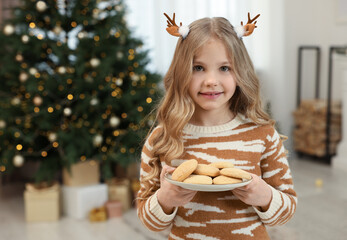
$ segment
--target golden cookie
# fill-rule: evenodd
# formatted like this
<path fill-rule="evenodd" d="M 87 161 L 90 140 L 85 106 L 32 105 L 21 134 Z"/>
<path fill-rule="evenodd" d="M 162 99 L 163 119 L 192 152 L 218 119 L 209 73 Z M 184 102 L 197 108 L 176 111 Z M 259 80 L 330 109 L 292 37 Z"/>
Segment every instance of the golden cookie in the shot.
<path fill-rule="evenodd" d="M 198 163 L 197 160 L 193 159 L 186 161 L 181 164 L 176 168 L 172 174 L 172 180 L 181 182 L 194 172 L 194 171 L 197 167 Z"/>
<path fill-rule="evenodd" d="M 230 168 L 234 167 L 234 164 L 230 162 L 224 161 L 217 161 L 219 162 L 214 162 L 208 165 L 213 166 L 220 169 L 225 168 Z"/>
<path fill-rule="evenodd" d="M 235 168 L 225 168 L 221 170 L 220 169 L 220 174 L 226 176 L 236 178 L 245 179 L 250 180 L 251 178 L 251 174 L 241 169 Z"/>
<path fill-rule="evenodd" d="M 230 184 L 241 183 L 242 181 L 241 179 L 237 178 L 233 178 L 220 175 L 220 176 L 215 177 L 213 180 L 213 184 L 219 185 L 224 184 Z"/>
<path fill-rule="evenodd" d="M 205 164 L 198 164 L 197 168 L 195 169 L 194 174 L 200 175 L 204 175 L 214 177 L 219 175 L 219 169 L 213 166 L 212 166 Z"/>
<path fill-rule="evenodd" d="M 191 175 L 183 181 L 184 183 L 197 184 L 212 184 L 212 178 L 208 176 L 204 175 Z"/>

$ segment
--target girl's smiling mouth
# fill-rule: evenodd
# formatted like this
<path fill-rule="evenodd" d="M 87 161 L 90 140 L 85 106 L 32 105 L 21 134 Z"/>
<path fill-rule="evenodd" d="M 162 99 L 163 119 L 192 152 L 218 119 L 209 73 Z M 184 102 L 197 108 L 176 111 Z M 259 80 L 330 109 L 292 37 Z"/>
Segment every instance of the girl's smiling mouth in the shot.
<path fill-rule="evenodd" d="M 223 92 L 199 92 L 199 95 L 204 96 L 202 97 L 210 99 L 214 99 L 218 98 L 222 93 L 223 95 Z"/>

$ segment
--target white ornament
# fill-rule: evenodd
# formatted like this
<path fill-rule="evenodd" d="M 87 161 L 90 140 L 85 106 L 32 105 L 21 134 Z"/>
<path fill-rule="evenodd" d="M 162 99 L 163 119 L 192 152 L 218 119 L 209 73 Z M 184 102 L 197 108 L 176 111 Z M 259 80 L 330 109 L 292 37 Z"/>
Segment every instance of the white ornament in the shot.
<path fill-rule="evenodd" d="M 72 110 L 69 108 L 65 108 L 63 111 L 65 116 L 70 116 L 72 114 Z"/>
<path fill-rule="evenodd" d="M 38 73 L 37 69 L 32 67 L 32 68 L 29 69 L 29 73 L 32 75 L 36 75 L 34 74 Z"/>
<path fill-rule="evenodd" d="M 131 80 L 136 82 L 139 81 L 140 77 L 138 76 L 140 75 L 134 74 L 131 76 Z"/>
<path fill-rule="evenodd" d="M 40 106 L 41 105 L 43 101 L 41 97 L 40 96 L 36 96 L 33 98 L 33 102 L 36 106 Z"/>
<path fill-rule="evenodd" d="M 7 24 L 6 26 L 5 24 L 4 30 L 3 28 L 4 34 L 8 36 L 13 34 L 15 30 L 14 26 L 9 24 Z"/>
<path fill-rule="evenodd" d="M 1 119 L 0 122 L 0 129 L 2 129 L 6 127 L 6 122 L 5 121 Z"/>
<path fill-rule="evenodd" d="M 28 43 L 29 39 L 29 36 L 27 35 L 23 35 L 21 39 L 23 43 Z"/>
<path fill-rule="evenodd" d="M 95 68 L 96 67 L 100 65 L 100 60 L 97 58 L 92 58 L 90 61 L 91 66 Z"/>
<path fill-rule="evenodd" d="M 77 36 L 78 36 L 79 39 L 82 39 L 87 37 L 89 35 L 84 31 L 80 32 L 79 32 Z"/>
<path fill-rule="evenodd" d="M 19 97 L 15 97 L 11 100 L 11 104 L 14 105 L 19 105 L 20 103 L 20 98 Z"/>
<path fill-rule="evenodd" d="M 36 9 L 40 12 L 42 12 L 46 10 L 47 8 L 47 4 L 43 1 L 38 1 L 36 4 Z"/>
<path fill-rule="evenodd" d="M 58 67 L 58 70 L 57 70 L 59 74 L 65 74 L 66 72 L 66 68 L 62 66 Z"/>
<path fill-rule="evenodd" d="M 116 80 L 116 85 L 118 86 L 122 86 L 123 84 L 123 79 L 119 78 Z"/>
<path fill-rule="evenodd" d="M 91 99 L 90 104 L 93 106 L 97 105 L 99 102 L 100 101 L 96 98 L 92 98 L 94 99 Z"/>
<path fill-rule="evenodd" d="M 103 141 L 103 139 L 101 135 L 99 134 L 95 136 L 93 140 L 94 147 L 95 146 L 100 146 Z"/>
<path fill-rule="evenodd" d="M 118 127 L 121 121 L 120 122 L 120 118 L 114 116 L 112 117 L 111 117 L 109 122 L 110 122 L 111 127 Z"/>
<path fill-rule="evenodd" d="M 53 29 L 53 32 L 57 35 L 58 35 L 63 31 L 62 27 L 57 25 L 57 27 L 56 25 Z"/>
<path fill-rule="evenodd" d="M 125 56 L 124 55 L 123 53 L 119 51 L 119 53 L 118 51 L 116 55 L 117 59 L 121 60 L 119 59 L 121 59 Z"/>
<path fill-rule="evenodd" d="M 24 157 L 20 155 L 15 155 L 13 159 L 13 162 L 14 166 L 19 167 L 23 166 L 24 162 Z"/>
<path fill-rule="evenodd" d="M 57 134 L 55 133 L 50 133 L 48 136 L 49 141 L 52 142 L 56 141 L 57 137 Z"/>
<path fill-rule="evenodd" d="M 21 72 L 19 76 L 20 83 L 21 82 L 26 82 L 28 78 L 28 74 L 24 72 Z"/>

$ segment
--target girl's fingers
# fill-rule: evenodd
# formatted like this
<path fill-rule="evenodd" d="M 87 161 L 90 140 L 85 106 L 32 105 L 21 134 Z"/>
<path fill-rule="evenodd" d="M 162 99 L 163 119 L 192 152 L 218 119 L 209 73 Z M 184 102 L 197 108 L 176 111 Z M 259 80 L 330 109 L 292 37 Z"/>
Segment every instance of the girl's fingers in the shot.
<path fill-rule="evenodd" d="M 161 179 L 163 179 L 166 173 L 171 173 L 176 169 L 170 166 L 166 165 L 164 166 L 163 166 L 160 176 Z"/>

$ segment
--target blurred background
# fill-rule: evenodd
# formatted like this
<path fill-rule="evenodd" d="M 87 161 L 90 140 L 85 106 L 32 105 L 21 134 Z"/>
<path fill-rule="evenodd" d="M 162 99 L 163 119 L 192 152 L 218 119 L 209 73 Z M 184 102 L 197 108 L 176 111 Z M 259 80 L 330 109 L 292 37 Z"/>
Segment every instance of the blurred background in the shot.
<path fill-rule="evenodd" d="M 176 12 L 176 22 L 187 25 L 198 18 L 221 16 L 227 18 L 235 26 L 247 21 L 247 12 L 254 16 L 259 13 L 258 27 L 252 36 L 243 40 L 252 59 L 260 81 L 264 107 L 277 122 L 277 131 L 289 137 L 284 146 L 289 150 L 289 161 L 299 201 L 296 216 L 285 226 L 269 228 L 271 239 L 345 239 L 347 232 L 347 190 L 345 186 L 347 167 L 347 119 L 342 117 L 347 115 L 347 0 L 308 0 L 304 1 L 264 0 L 145 0 L 0 0 L 0 239 L 167 239 L 167 232 L 155 234 L 148 232 L 137 219 L 134 200 L 138 189 L 139 166 L 141 146 L 154 117 L 151 111 L 162 94 L 161 81 L 170 64 L 177 39 L 167 34 L 164 12 L 171 16 Z"/>

